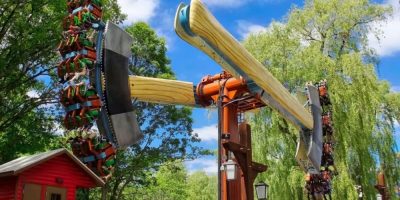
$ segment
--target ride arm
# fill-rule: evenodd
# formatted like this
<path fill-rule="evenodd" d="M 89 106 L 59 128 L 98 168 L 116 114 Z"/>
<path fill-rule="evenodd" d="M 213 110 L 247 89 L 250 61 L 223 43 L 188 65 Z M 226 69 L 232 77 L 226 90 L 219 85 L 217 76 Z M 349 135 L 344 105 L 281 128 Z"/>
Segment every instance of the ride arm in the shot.
<path fill-rule="evenodd" d="M 174 80 L 156 78 L 152 78 L 139 76 L 129 76 L 129 81 L 131 98 L 137 98 L 139 101 L 155 103 L 166 104 L 184 105 L 193 107 L 197 106 L 195 99 L 194 87 L 193 83 Z"/>
<path fill-rule="evenodd" d="M 248 83 L 254 82 L 254 87 L 250 87 L 255 92 L 262 94 L 262 100 L 268 105 L 276 110 L 285 118 L 299 129 L 304 129 L 313 130 L 313 119 L 311 115 L 268 70 L 249 53 L 216 19 L 199 0 L 192 0 L 190 6 L 185 6 L 181 4 L 177 11 L 175 19 L 175 29 L 177 33 L 181 38 L 205 53 L 218 63 L 227 71 L 237 78 L 240 76 L 244 77 Z"/>

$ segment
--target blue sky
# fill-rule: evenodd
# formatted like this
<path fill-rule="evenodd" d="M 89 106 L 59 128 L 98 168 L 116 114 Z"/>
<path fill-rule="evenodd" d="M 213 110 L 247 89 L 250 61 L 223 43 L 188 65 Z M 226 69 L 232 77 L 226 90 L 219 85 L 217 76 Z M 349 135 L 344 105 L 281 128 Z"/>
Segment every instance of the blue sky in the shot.
<path fill-rule="evenodd" d="M 173 24 L 176 7 L 182 2 L 189 5 L 189 0 L 177 1 L 179 0 L 118 0 L 124 13 L 128 14 L 128 19 L 124 22 L 125 26 L 138 21 L 143 21 L 148 23 L 156 30 L 158 34 L 166 38 L 168 47 L 168 55 L 172 62 L 171 65 L 179 80 L 187 81 L 198 83 L 203 76 L 220 72 L 222 69 L 204 54 L 179 38 L 175 33 L 173 29 Z M 211 11 L 225 28 L 235 37 L 240 40 L 246 37 L 250 33 L 261 31 L 273 21 L 283 21 L 291 6 L 296 5 L 300 7 L 303 5 L 303 1 L 275 0 L 204 0 Z M 379 68 L 378 67 L 379 78 L 387 80 L 392 84 L 392 90 L 400 93 L 400 7 L 397 0 L 382 1 L 375 1 L 379 3 L 395 5 L 394 16 L 385 23 L 376 25 L 381 27 L 384 32 L 384 36 L 379 43 L 371 38 L 370 45 L 375 48 L 381 57 Z M 194 109 L 193 115 L 194 121 L 194 131 L 198 133 L 203 140 L 201 146 L 213 149 L 217 148 L 216 110 L 207 109 Z M 216 172 L 217 170 L 215 157 L 207 157 L 187 163 L 188 170 L 202 169 L 207 172 Z M 397 135 L 397 143 L 400 144 L 400 137 Z M 399 125 L 396 132 L 400 132 Z"/>

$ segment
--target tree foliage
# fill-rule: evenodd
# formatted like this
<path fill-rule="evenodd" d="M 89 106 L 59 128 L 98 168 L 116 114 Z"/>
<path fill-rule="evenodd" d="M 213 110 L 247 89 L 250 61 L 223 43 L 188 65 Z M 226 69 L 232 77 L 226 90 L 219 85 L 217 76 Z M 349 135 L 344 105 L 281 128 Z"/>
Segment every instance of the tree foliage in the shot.
<path fill-rule="evenodd" d="M 391 93 L 389 84 L 378 79 L 376 71 L 378 57 L 368 45 L 367 34 L 372 31 L 379 36 L 379 30 L 372 29 L 371 23 L 383 20 L 390 14 L 391 8 L 384 7 L 365 0 L 353 0 L 349 1 L 333 0 L 308 0 L 303 8 L 292 8 L 284 23 L 274 22 L 266 32 L 250 36 L 245 42 L 247 49 L 293 92 L 303 88 L 306 82 L 327 79 L 329 84 L 330 95 L 333 105 L 333 120 L 335 132 L 335 159 L 339 174 L 333 181 L 333 199 L 357 199 L 354 185 L 362 185 L 364 193 L 368 198 L 374 198 L 376 193 L 374 187 L 377 170 L 381 169 L 385 172 L 389 188 L 393 189 L 395 184 L 399 181 L 399 163 L 394 156 L 397 149 L 393 135 L 394 131 L 393 120 L 399 120 L 399 105 L 400 101 L 398 94 Z M 256 160 L 267 163 L 270 170 L 259 178 L 265 180 L 270 184 L 270 195 L 272 199 L 303 199 L 302 190 L 304 183 L 303 172 L 299 170 L 294 159 L 297 137 L 297 131 L 269 108 L 265 108 L 252 118 L 254 154 Z"/>
<path fill-rule="evenodd" d="M 217 199 L 218 193 L 217 180 L 217 176 L 215 175 L 208 175 L 203 171 L 196 171 L 189 175 L 188 179 L 187 180 L 187 195 L 188 195 L 187 199 L 194 200 L 212 200 Z"/>
<path fill-rule="evenodd" d="M 157 172 L 153 173 L 151 180 L 148 185 L 144 185 L 136 187 L 129 187 L 124 192 L 125 194 L 123 199 L 152 200 L 203 200 L 213 200 L 217 198 L 217 177 L 214 175 L 208 175 L 202 171 L 196 171 L 190 174 L 186 170 L 182 160 L 176 160 L 174 161 L 169 161 L 162 164 Z"/>
<path fill-rule="evenodd" d="M 54 134 L 59 128 L 56 121 L 62 117 L 63 112 L 58 103 L 58 93 L 60 86 L 55 75 L 55 66 L 61 60 L 56 50 L 62 34 L 61 26 L 63 18 L 67 15 L 66 4 L 65 0 L 57 0 L 13 1 L 8 0 L 0 2 L 0 126 L 0 162 L 5 162 L 19 156 L 21 154 L 28 154 L 47 149 L 63 146 L 64 139 Z M 113 180 L 107 184 L 106 192 L 103 196 L 111 199 L 124 198 L 123 191 L 128 187 L 144 186 L 152 182 L 151 173 L 156 171 L 161 164 L 169 160 L 194 157 L 198 154 L 199 149 L 191 144 L 200 141 L 192 132 L 191 110 L 185 107 L 165 106 L 133 101 L 145 137 L 143 142 L 128 149 L 118 153 L 117 168 Z M 126 29 L 136 39 L 132 49 L 133 53 L 131 69 L 135 74 L 155 77 L 174 78 L 174 74 L 169 66 L 169 60 L 166 55 L 165 41 L 157 36 L 149 26 L 143 23 L 139 23 Z M 122 14 L 116 0 L 103 0 L 104 20 L 110 20 L 120 24 L 127 15 Z"/>
<path fill-rule="evenodd" d="M 54 137 L 51 133 L 54 129 L 54 125 L 48 114 L 50 107 L 41 105 L 53 103 L 56 98 L 56 92 L 52 90 L 54 84 L 44 84 L 43 78 L 49 75 L 56 57 L 54 50 L 61 37 L 60 27 L 64 6 L 63 1 L 46 1 L 42 0 L 34 1 L 16 1 L 6 0 L 0 2 L 0 121 L 0 162 L 5 162 L 16 157 L 20 154 L 29 153 L 45 149 L 47 145 Z"/>
<path fill-rule="evenodd" d="M 186 181 L 187 177 L 187 173 L 183 164 L 181 161 L 176 161 L 174 162 L 164 163 L 164 165 L 160 167 L 160 169 L 155 176 L 156 183 L 147 190 L 146 196 L 151 197 L 150 199 L 170 200 L 187 199 L 188 195 L 187 194 L 187 186 Z"/>
<path fill-rule="evenodd" d="M 61 25 L 63 18 L 67 15 L 66 0 L 36 0 L 32 1 L 24 0 L 1 0 L 0 5 L 0 163 L 6 162 L 22 154 L 27 154 L 60 146 L 58 136 L 54 134 L 60 128 L 57 121 L 62 113 L 58 104 L 58 93 L 60 86 L 55 76 L 55 66 L 61 60 L 56 50 L 62 35 Z M 105 18 L 120 22 L 124 17 L 121 12 L 116 0 L 104 0 Z"/>

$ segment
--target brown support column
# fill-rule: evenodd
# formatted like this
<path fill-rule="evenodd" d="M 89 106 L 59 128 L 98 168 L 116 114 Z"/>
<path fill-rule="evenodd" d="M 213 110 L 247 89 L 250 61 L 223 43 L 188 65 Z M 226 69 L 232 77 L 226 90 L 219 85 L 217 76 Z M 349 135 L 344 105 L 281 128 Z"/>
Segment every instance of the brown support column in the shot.
<path fill-rule="evenodd" d="M 381 195 L 382 196 L 382 200 L 388 200 L 390 199 L 390 195 L 388 190 L 386 186 L 385 176 L 384 175 L 383 171 L 382 171 L 378 173 L 377 178 L 377 185 L 375 185 L 375 187 Z"/>
<path fill-rule="evenodd" d="M 232 142 L 239 143 L 240 139 L 238 129 L 237 107 L 235 104 L 231 104 L 223 107 L 223 117 L 222 122 L 223 126 L 222 128 L 221 145 L 221 155 L 222 163 L 226 162 L 229 158 L 238 163 L 236 159 L 234 158 L 234 154 L 227 149 L 223 147 L 223 143 Z M 236 180 L 228 181 L 225 172 L 221 172 L 221 186 L 222 184 L 221 191 L 222 193 L 221 198 L 224 200 L 242 200 L 241 196 L 241 180 L 242 170 L 237 165 L 236 176 Z M 224 103 L 228 103 L 227 99 Z M 223 93 L 226 94 L 227 91 Z"/>
<path fill-rule="evenodd" d="M 245 190 L 245 196 L 243 197 L 248 197 L 246 198 L 252 200 L 254 199 L 254 195 L 253 184 L 255 177 L 252 172 L 252 167 L 251 169 L 252 163 L 252 158 L 251 137 L 251 129 L 249 124 L 245 123 L 241 123 L 239 126 L 239 132 L 241 140 L 240 139 L 240 144 L 247 148 L 246 151 L 245 161 L 241 161 L 246 163 L 241 164 L 247 166 L 244 170 L 244 175 L 242 178 L 242 186 L 244 192 Z"/>
<path fill-rule="evenodd" d="M 240 132 L 238 122 L 238 112 L 244 112 L 248 110 L 265 106 L 256 96 L 249 95 L 246 83 L 242 78 L 238 79 L 232 77 L 229 73 L 224 72 L 213 76 L 205 76 L 196 88 L 197 101 L 204 106 L 208 106 L 215 102 L 218 106 L 219 126 L 218 130 L 219 134 L 219 148 L 218 165 L 221 166 L 230 159 L 236 163 L 236 179 L 228 182 L 225 171 L 218 171 L 218 185 L 219 189 L 218 198 L 221 200 L 253 200 L 254 196 L 253 187 L 254 180 L 258 173 L 264 172 L 267 167 L 258 163 L 252 162 L 251 137 L 250 126 L 244 123 L 240 125 Z"/>
<path fill-rule="evenodd" d="M 250 200 L 254 198 L 253 185 L 255 179 L 258 174 L 267 170 L 267 166 L 257 163 L 252 161 L 251 138 L 250 126 L 245 123 L 239 124 L 240 143 L 229 141 L 223 144 L 225 148 L 234 153 L 237 162 L 241 170 L 240 171 L 242 175 L 240 179 L 241 185 L 241 194 L 240 192 L 241 199 L 245 199 Z"/>

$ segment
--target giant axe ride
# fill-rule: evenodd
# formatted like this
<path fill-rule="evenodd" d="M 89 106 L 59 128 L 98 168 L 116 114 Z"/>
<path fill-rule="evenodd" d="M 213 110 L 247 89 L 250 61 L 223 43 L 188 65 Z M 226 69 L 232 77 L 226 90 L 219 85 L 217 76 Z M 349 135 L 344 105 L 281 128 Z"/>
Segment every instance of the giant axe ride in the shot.
<path fill-rule="evenodd" d="M 124 148 L 138 142 L 142 137 L 131 100 L 133 98 L 147 102 L 205 107 L 216 103 L 221 111 L 219 117 L 223 119 L 220 125 L 220 152 L 219 165 L 223 164 L 220 160 L 235 159 L 239 162 L 241 179 L 233 184 L 228 184 L 225 176 L 220 174 L 219 188 L 224 192 L 220 197 L 226 199 L 252 199 L 253 193 L 252 185 L 257 174 L 266 170 L 266 166 L 253 162 L 251 158 L 251 136 L 249 126 L 239 124 L 237 115 L 252 109 L 267 106 L 277 111 L 297 128 L 300 134 L 296 155 L 296 159 L 303 170 L 310 173 L 319 173 L 322 154 L 322 132 L 321 109 L 318 88 L 307 84 L 308 99 L 311 113 L 259 62 L 234 38 L 221 25 L 199 0 L 192 0 L 190 5 L 180 4 L 176 12 L 174 28 L 178 36 L 216 61 L 226 72 L 212 76 L 206 76 L 196 87 L 194 83 L 129 75 L 129 60 L 131 56 L 132 38 L 118 26 L 110 22 L 104 24 L 101 20 L 101 9 L 98 1 L 89 0 L 74 4 L 75 0 L 69 0 L 69 14 L 64 25 L 64 31 L 67 32 L 65 41 L 78 41 L 75 46 L 68 42 L 62 42 L 59 47 L 63 60 L 58 67 L 58 73 L 61 80 L 70 84 L 62 90 L 61 101 L 66 110 L 65 124 L 69 129 L 90 127 L 96 121 L 100 134 L 116 147 Z M 97 165 L 92 163 L 97 159 L 103 167 L 108 158 L 105 147 L 97 148 L 89 138 L 79 138 L 74 141 L 77 146 L 75 153 L 88 165 Z M 84 42 L 92 28 L 96 32 L 94 42 Z M 86 77 L 83 83 L 75 84 L 77 81 L 71 78 L 77 74 Z M 233 190 L 242 191 L 240 197 L 228 196 L 235 194 Z M 79 64 L 82 59 L 89 59 L 86 66 Z M 81 146 L 89 141 L 90 144 Z M 82 66 L 77 70 L 77 65 Z M 101 171 L 98 166 L 96 170 Z M 92 53 L 90 58 L 88 53 Z"/>

